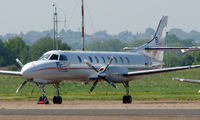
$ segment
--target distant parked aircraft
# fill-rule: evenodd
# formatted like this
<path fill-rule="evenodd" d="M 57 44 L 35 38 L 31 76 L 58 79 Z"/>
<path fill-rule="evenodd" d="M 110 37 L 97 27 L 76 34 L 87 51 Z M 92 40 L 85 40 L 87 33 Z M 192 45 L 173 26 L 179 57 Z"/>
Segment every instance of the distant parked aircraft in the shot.
<path fill-rule="evenodd" d="M 178 78 L 174 78 L 171 80 L 176 80 L 182 82 L 186 82 L 191 83 L 200 84 L 200 80 L 194 80 L 186 79 Z M 200 90 L 197 92 L 200 93 Z"/>

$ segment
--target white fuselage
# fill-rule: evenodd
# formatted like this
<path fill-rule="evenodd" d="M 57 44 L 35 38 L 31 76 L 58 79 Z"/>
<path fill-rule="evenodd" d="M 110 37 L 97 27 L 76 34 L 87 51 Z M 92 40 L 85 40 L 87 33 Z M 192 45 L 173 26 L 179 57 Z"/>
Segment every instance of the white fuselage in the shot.
<path fill-rule="evenodd" d="M 100 69 L 104 69 L 103 68 L 108 62 L 111 56 L 115 57 L 114 58 L 110 66 L 107 71 L 107 72 L 110 76 L 113 82 L 120 82 L 124 80 L 125 79 L 119 75 L 121 74 L 132 71 L 143 70 L 154 69 L 160 67 L 161 67 L 160 61 L 151 58 L 143 54 L 127 52 L 87 52 L 65 51 L 50 51 L 46 53 L 37 61 L 32 62 L 25 65 L 22 70 L 22 75 L 29 79 L 35 78 L 33 79 L 38 80 L 44 80 L 48 83 L 49 82 L 59 82 L 64 80 L 79 81 L 86 81 L 90 80 L 93 76 L 95 77 L 96 71 L 88 67 L 84 61 L 85 60 L 86 60 L 92 64 L 95 68 Z M 134 78 L 129 78 L 130 80 Z"/>

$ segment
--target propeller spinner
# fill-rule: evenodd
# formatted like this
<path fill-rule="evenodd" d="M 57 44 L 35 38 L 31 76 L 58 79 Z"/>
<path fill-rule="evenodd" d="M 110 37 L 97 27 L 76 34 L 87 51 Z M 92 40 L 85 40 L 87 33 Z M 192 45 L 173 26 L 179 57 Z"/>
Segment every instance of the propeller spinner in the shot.
<path fill-rule="evenodd" d="M 104 69 L 100 69 L 98 70 L 90 63 L 86 60 L 84 60 L 87 65 L 92 69 L 97 72 L 98 79 L 95 81 L 89 92 L 90 93 L 93 91 L 97 84 L 99 80 L 100 77 L 102 79 L 111 85 L 116 89 L 118 90 L 118 88 L 113 82 L 106 78 L 106 71 L 109 66 L 112 62 L 113 58 L 114 59 L 113 55 L 109 60 L 107 65 L 106 65 Z"/>

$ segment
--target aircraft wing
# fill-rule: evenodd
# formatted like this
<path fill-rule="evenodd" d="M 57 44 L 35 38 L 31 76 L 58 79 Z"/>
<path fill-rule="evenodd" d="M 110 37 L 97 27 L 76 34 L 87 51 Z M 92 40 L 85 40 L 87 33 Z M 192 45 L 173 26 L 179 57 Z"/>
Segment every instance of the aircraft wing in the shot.
<path fill-rule="evenodd" d="M 0 69 L 0 74 L 9 75 L 18 76 L 22 76 L 22 73 L 17 71 L 1 71 Z"/>
<path fill-rule="evenodd" d="M 181 81 L 182 82 L 186 82 L 193 83 L 200 84 L 200 80 L 193 80 L 185 79 L 177 78 L 173 78 L 173 80 Z"/>
<path fill-rule="evenodd" d="M 165 68 L 161 69 L 149 70 L 137 71 L 133 72 L 129 72 L 126 74 L 123 75 L 125 76 L 140 76 L 145 75 L 158 73 L 169 72 L 181 70 L 190 69 L 196 68 L 200 68 L 200 65 L 193 65 L 191 66 L 185 66 L 179 67 Z"/>

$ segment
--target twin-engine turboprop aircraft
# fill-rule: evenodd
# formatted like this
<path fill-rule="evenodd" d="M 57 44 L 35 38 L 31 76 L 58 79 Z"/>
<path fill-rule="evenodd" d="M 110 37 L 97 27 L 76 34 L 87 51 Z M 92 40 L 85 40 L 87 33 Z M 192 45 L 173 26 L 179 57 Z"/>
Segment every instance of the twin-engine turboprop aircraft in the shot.
<path fill-rule="evenodd" d="M 145 75 L 164 72 L 170 72 L 180 70 L 195 68 L 200 68 L 200 65 L 188 66 L 177 67 L 167 68 L 162 69 L 163 61 L 163 54 L 165 49 L 171 49 L 173 48 L 164 47 L 166 33 L 166 29 L 168 18 L 167 16 L 163 16 L 159 24 L 156 32 L 152 40 L 138 48 L 134 49 L 129 52 L 105 52 L 75 51 L 62 51 L 58 50 L 50 51 L 44 54 L 39 60 L 31 62 L 25 65 L 23 65 L 18 59 L 17 61 L 22 68 L 21 72 L 5 71 L 0 71 L 0 74 L 14 75 L 18 76 L 22 76 L 26 78 L 26 79 L 19 87 L 16 92 L 18 93 L 23 87 L 27 82 L 31 82 L 36 83 L 41 90 L 42 91 L 42 95 L 39 99 L 38 103 L 48 104 L 49 102 L 45 95 L 44 86 L 48 84 L 52 84 L 56 86 L 57 92 L 56 96 L 54 96 L 53 101 L 54 104 L 62 104 L 62 98 L 59 94 L 59 83 L 63 81 L 73 81 L 94 82 L 94 83 L 89 92 L 90 94 L 101 79 L 114 87 L 114 88 L 118 89 L 115 83 L 122 83 L 126 89 L 126 94 L 123 98 L 123 103 L 132 103 L 132 98 L 129 94 L 129 83 L 131 80 L 135 80 L 139 79 Z M 199 48 L 181 48 L 175 47 L 173 49 L 187 49 L 195 50 Z"/>

